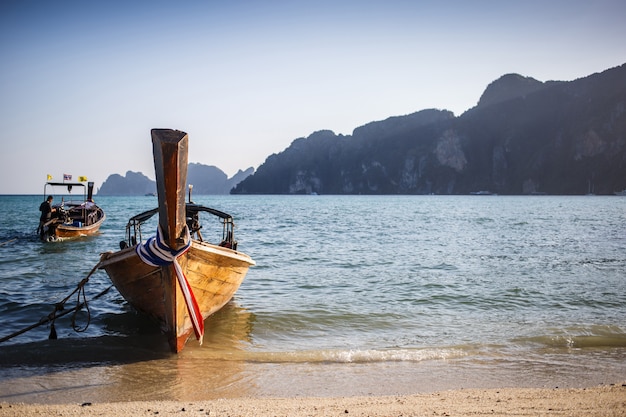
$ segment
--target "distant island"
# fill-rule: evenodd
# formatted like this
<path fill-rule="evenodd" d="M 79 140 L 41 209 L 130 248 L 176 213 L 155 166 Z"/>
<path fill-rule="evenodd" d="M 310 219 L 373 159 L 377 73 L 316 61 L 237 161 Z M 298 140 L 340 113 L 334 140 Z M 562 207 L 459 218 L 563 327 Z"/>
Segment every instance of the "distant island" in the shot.
<path fill-rule="evenodd" d="M 626 188 L 626 64 L 573 81 L 542 81 L 516 74 L 506 74 L 488 85 L 475 107 L 458 116 L 447 110 L 429 109 L 370 123 L 355 129 L 351 135 L 337 135 L 329 130 L 320 130 L 305 138 L 297 138 L 281 153 L 270 155 L 255 172 L 234 186 L 233 194 L 352 194 L 533 195 L 558 194 L 569 195 L 600 194 L 611 195 Z"/>
<path fill-rule="evenodd" d="M 541 81 L 518 74 L 506 74 L 488 85 L 475 106 L 458 117 L 446 109 L 428 109 L 369 123 L 354 129 L 352 135 L 337 135 L 329 130 L 320 130 L 305 138 L 297 138 L 282 152 L 270 155 L 258 169 L 249 168 L 229 178 L 217 167 L 193 163 L 189 165 L 188 182 L 194 185 L 194 194 L 381 194 L 502 195 L 554 195 L 613 194 L 626 189 L 626 64 L 572 81 Z M 111 175 L 98 190 L 98 195 L 142 195 L 156 193 L 155 182 L 140 173 L 128 171 L 125 177 L 117 174 Z"/>
<path fill-rule="evenodd" d="M 190 163 L 188 166 L 188 184 L 193 184 L 193 191 L 194 195 L 204 195 L 227 194 L 241 181 L 254 173 L 254 168 L 250 167 L 244 171 L 240 170 L 232 177 L 228 178 L 226 174 L 218 168 L 214 166 L 210 166 L 197 163 Z M 97 195 L 102 196 L 132 196 L 151 195 L 156 193 L 156 182 L 140 172 L 127 171 L 125 175 L 113 174 L 108 177 L 97 191 Z"/>

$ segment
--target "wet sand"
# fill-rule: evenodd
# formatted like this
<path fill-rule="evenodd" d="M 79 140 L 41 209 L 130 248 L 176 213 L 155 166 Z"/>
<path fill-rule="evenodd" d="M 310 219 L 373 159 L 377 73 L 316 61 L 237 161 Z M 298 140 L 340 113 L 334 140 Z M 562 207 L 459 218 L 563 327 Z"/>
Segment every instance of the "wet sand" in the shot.
<path fill-rule="evenodd" d="M 0 416 L 215 416 L 404 416 L 626 416 L 626 361 L 606 361 L 606 356 L 583 354 L 577 351 L 560 354 L 544 354 L 537 358 L 505 358 L 474 360 L 463 358 L 415 362 L 333 363 L 254 362 L 203 355 L 211 350 L 189 349 L 180 355 L 149 356 L 152 351 L 137 347 L 129 351 L 127 342 L 121 346 L 122 351 L 134 355 L 125 362 L 119 361 L 119 350 L 106 339 L 99 348 L 91 341 L 87 348 L 78 340 L 55 344 L 55 349 L 45 350 L 39 342 L 30 351 L 23 346 L 0 348 Z M 622 357 L 619 351 L 608 358 Z M 97 357 L 82 357 L 88 353 Z"/>
<path fill-rule="evenodd" d="M 54 405 L 7 403 L 0 403 L 0 416 L 129 416 L 228 416 L 232 417 L 241 416 L 369 416 L 476 416 L 487 415 L 494 416 L 626 416 L 626 384 L 621 383 L 587 388 L 568 389 L 550 388 L 461 389 L 414 395 L 390 396 L 259 398 L 237 398 L 187 402 L 165 401 L 58 404 Z"/>

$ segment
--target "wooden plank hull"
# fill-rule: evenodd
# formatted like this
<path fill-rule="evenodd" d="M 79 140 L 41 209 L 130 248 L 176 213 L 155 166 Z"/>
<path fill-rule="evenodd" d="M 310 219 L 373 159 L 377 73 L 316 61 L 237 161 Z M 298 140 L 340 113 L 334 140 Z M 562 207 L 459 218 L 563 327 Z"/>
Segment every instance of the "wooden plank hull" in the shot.
<path fill-rule="evenodd" d="M 131 247 L 115 253 L 106 253 L 101 256 L 100 268 L 105 270 L 120 293 L 133 307 L 157 320 L 161 325 L 173 352 L 181 352 L 188 338 L 193 334 L 193 325 L 172 265 L 161 267 L 155 267 L 143 262 L 135 252 L 135 248 Z M 190 249 L 182 256 L 178 260 L 194 294 L 204 319 L 219 310 L 232 298 L 244 279 L 249 267 L 256 264 L 250 257 L 240 252 L 207 243 L 194 240 Z"/>
<path fill-rule="evenodd" d="M 63 239 L 94 235 L 99 232 L 100 227 L 106 218 L 106 216 L 102 210 L 98 208 L 99 212 L 98 217 L 98 221 L 90 225 L 84 226 L 75 226 L 68 224 L 59 224 L 54 228 L 54 233 L 57 238 L 63 238 Z"/>

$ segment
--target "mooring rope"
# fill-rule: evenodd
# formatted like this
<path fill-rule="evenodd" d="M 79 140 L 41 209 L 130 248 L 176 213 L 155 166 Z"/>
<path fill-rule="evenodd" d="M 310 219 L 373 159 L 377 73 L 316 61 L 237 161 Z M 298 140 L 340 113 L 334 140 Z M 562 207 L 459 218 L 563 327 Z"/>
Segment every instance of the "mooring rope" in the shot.
<path fill-rule="evenodd" d="M 100 265 L 99 261 L 84 279 L 80 281 L 76 288 L 66 297 L 60 302 L 55 304 L 54 310 L 47 316 L 42 318 L 36 323 L 7 336 L 0 338 L 0 343 L 6 341 L 26 332 L 44 324 L 51 323 L 51 331 L 48 339 L 57 339 L 54 323 L 56 319 L 74 311 L 72 318 L 72 327 L 77 332 L 84 332 L 89 326 L 91 317 L 84 288 L 92 274 L 95 272 Z M 84 305 L 87 310 L 87 323 L 82 329 L 76 325 L 76 317 L 78 312 Z M 75 293 L 78 293 L 76 306 L 68 310 L 63 309 L 65 304 Z M 113 287 L 111 285 L 93 298 L 98 299 L 109 291 Z"/>
<path fill-rule="evenodd" d="M 0 246 L 2 246 L 15 241 L 17 240 L 17 238 L 13 238 L 13 239 L 8 240 L 4 242 L 2 242 L 1 241 Z"/>
<path fill-rule="evenodd" d="M 186 239 L 185 237 L 186 245 L 180 249 L 174 250 L 167 245 L 163 240 L 161 226 L 158 225 L 156 236 L 151 237 L 143 244 L 137 245 L 135 249 L 137 254 L 144 263 L 157 267 L 173 264 L 175 269 L 178 282 L 184 297 L 187 308 L 193 327 L 196 338 L 202 345 L 204 330 L 204 323 L 202 315 L 193 291 L 177 259 L 189 250 L 192 244 L 192 240 L 190 236 L 189 229 L 185 226 Z"/>

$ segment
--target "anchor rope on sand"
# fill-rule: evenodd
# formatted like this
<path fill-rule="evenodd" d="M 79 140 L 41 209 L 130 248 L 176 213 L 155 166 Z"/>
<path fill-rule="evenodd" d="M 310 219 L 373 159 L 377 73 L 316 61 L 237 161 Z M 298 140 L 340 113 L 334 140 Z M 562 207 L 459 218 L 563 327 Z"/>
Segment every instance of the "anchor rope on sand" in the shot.
<path fill-rule="evenodd" d="M 91 316 L 84 288 L 90 278 L 100 265 L 99 261 L 92 269 L 86 277 L 79 282 L 77 286 L 69 295 L 59 302 L 55 304 L 54 310 L 49 314 L 41 319 L 36 323 L 7 336 L 0 338 L 0 343 L 8 340 L 44 324 L 50 323 L 51 332 L 48 339 L 57 339 L 55 324 L 56 319 L 72 312 L 74 313 L 72 317 L 72 326 L 75 332 L 82 332 L 86 331 L 90 323 Z M 79 327 L 76 323 L 76 317 L 78 312 L 84 305 L 87 312 L 87 321 L 84 327 Z M 73 308 L 65 311 L 65 304 L 74 294 L 78 294 L 76 304 Z M 104 295 L 111 289 L 112 284 L 93 298 L 97 299 Z"/>

